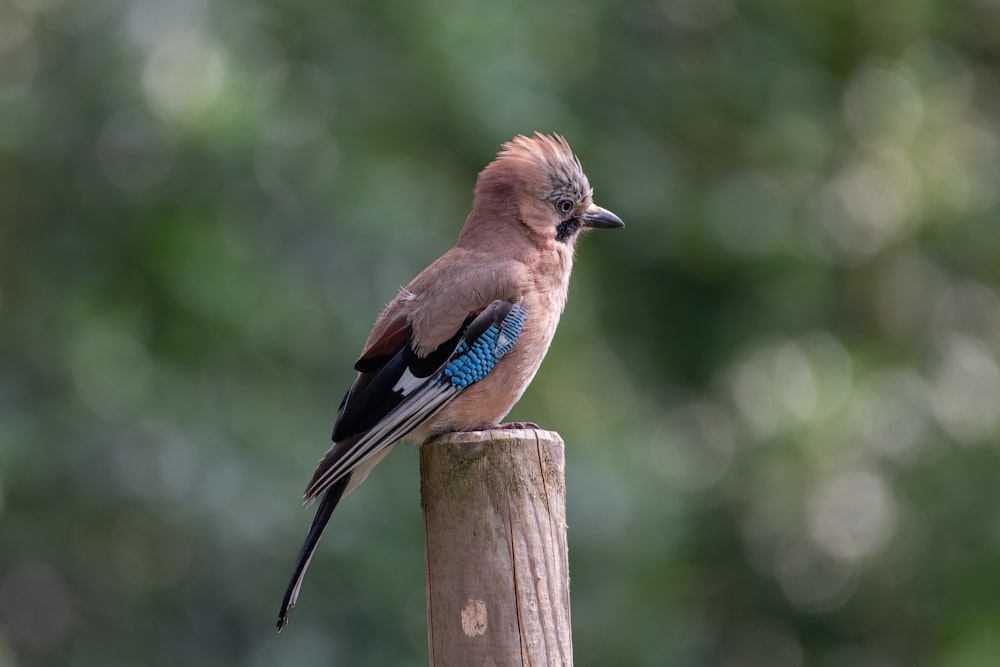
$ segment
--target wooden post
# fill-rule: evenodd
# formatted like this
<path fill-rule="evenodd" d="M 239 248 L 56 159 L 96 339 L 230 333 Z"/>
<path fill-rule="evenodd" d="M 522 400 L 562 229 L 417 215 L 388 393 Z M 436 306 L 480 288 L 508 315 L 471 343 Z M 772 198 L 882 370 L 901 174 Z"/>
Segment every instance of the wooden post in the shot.
<path fill-rule="evenodd" d="M 541 430 L 499 430 L 451 433 L 432 440 L 420 448 L 421 492 L 425 532 L 428 638 L 430 667 L 532 665 L 572 665 L 569 584 L 565 510 L 564 444 L 557 433 Z"/>

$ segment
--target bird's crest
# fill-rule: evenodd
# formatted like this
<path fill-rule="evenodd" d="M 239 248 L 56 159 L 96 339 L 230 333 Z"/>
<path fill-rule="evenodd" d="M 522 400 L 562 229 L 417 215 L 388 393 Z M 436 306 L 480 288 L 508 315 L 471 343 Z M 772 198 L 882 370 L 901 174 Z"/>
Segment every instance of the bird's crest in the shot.
<path fill-rule="evenodd" d="M 480 185 L 484 185 L 494 179 L 498 181 L 509 180 L 512 174 L 519 176 L 525 181 L 548 191 L 565 190 L 568 186 L 583 196 L 592 192 L 580 162 L 564 138 L 556 133 L 548 135 L 536 131 L 532 137 L 518 135 L 508 142 L 504 143 L 495 160 L 486 167 L 480 176 Z"/>

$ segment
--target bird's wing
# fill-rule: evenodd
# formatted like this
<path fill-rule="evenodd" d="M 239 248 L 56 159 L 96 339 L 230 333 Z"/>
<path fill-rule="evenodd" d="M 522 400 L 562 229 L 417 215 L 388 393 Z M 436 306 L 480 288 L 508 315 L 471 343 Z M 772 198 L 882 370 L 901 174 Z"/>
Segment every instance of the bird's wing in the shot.
<path fill-rule="evenodd" d="M 496 300 L 480 311 L 468 314 L 452 336 L 422 357 L 417 354 L 412 327 L 392 303 L 355 366 L 359 374 L 341 404 L 333 435 L 335 443 L 321 461 L 305 493 L 307 503 L 322 495 L 322 500 L 298 557 L 279 612 L 277 627 L 279 632 L 287 621 L 289 611 L 295 605 L 308 565 L 335 507 L 349 488 L 354 474 L 364 478 L 368 471 L 395 442 L 446 405 L 463 389 L 483 378 L 517 341 L 527 316 L 525 306 L 517 300 Z"/>
<path fill-rule="evenodd" d="M 333 434 L 334 445 L 321 460 L 304 493 L 307 502 L 311 502 L 345 476 L 414 429 L 454 399 L 462 389 L 482 379 L 516 343 L 527 317 L 526 307 L 519 301 L 495 300 L 482 311 L 469 314 L 452 336 L 423 356 L 417 354 L 412 327 L 402 319 L 383 328 L 382 335 L 367 345 L 365 355 L 354 365 L 359 375 L 343 400 Z"/>

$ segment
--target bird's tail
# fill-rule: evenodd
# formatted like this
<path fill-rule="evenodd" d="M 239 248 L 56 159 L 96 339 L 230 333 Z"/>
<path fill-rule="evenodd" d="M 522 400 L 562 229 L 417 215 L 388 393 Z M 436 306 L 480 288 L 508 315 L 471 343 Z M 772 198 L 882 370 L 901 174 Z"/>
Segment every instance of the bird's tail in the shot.
<path fill-rule="evenodd" d="M 348 473 L 335 482 L 324 494 L 313 520 L 297 559 L 291 579 L 285 592 L 278 618 L 277 627 L 279 632 L 287 623 L 289 610 L 295 605 L 309 563 L 318 545 L 321 536 L 334 510 L 342 497 L 352 476 Z"/>

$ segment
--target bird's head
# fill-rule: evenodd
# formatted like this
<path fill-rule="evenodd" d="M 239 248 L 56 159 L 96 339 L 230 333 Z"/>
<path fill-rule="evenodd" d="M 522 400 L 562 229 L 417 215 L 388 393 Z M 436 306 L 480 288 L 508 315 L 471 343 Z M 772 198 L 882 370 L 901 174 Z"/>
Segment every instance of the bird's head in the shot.
<path fill-rule="evenodd" d="M 474 209 L 493 219 L 509 219 L 512 215 L 543 243 L 562 243 L 572 247 L 581 230 L 591 228 L 609 229 L 623 227 L 624 223 L 616 215 L 593 202 L 593 191 L 579 161 L 566 141 L 558 134 L 545 135 L 536 131 L 533 137 L 519 135 L 503 145 L 495 160 L 480 173 L 476 187 Z"/>

